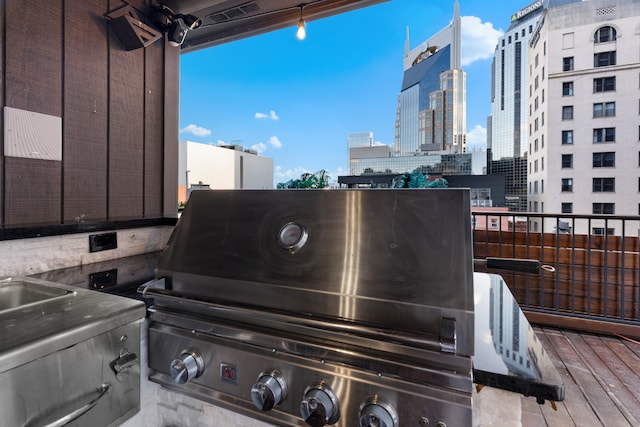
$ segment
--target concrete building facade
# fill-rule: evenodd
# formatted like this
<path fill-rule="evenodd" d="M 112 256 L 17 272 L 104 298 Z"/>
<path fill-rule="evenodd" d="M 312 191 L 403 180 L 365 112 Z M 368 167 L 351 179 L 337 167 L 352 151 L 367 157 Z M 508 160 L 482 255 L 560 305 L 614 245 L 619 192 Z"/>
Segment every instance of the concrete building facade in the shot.
<path fill-rule="evenodd" d="M 640 117 L 640 61 L 638 21 L 640 14 L 640 2 L 631 0 L 594 0 L 586 2 L 574 2 L 550 8 L 542 15 L 540 23 L 530 38 L 528 68 L 529 77 L 528 134 L 528 209 L 532 212 L 574 214 L 630 216 L 640 214 Z M 575 232 L 598 234 L 621 234 L 619 222 L 595 219 L 590 223 L 585 223 Z M 553 230 L 553 224 L 543 224 L 541 219 L 531 223 L 533 231 Z"/>
<path fill-rule="evenodd" d="M 212 189 L 273 189 L 273 159 L 261 156 L 250 150 L 244 150 L 239 146 L 231 146 L 227 147 L 212 145 L 189 141 L 181 141 L 179 145 L 179 201 L 186 200 L 187 189 L 194 185 L 208 185 Z"/>

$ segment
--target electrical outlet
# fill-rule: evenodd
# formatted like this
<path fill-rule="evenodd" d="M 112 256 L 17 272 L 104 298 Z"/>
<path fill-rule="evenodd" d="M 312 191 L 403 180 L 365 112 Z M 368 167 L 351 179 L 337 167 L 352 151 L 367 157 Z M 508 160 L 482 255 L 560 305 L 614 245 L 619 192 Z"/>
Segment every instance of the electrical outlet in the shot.
<path fill-rule="evenodd" d="M 89 236 L 89 240 L 90 252 L 96 252 L 113 249 L 117 248 L 117 235 L 115 231 L 110 233 L 98 234 Z"/>

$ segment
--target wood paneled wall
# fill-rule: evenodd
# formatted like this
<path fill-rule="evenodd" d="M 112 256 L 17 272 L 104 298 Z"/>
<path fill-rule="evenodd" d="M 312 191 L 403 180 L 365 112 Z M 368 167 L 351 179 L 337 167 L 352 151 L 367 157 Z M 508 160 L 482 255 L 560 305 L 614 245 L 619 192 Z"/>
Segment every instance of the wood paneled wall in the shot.
<path fill-rule="evenodd" d="M 179 51 L 161 40 L 145 48 L 126 51 L 103 17 L 106 13 L 126 5 L 122 0 L 0 0 L 0 9 L 4 15 L 4 31 L 0 31 L 0 50 L 4 52 L 0 98 L 3 106 L 62 117 L 62 161 L 5 157 L 4 146 L 5 123 L 1 121 L 0 168 L 0 216 L 3 227 L 87 223 L 162 217 L 174 201 L 167 200 L 173 180 L 166 177 L 167 164 L 177 163 L 177 106 L 167 112 L 164 101 L 167 91 L 174 94 L 178 85 L 176 68 L 179 63 Z M 145 0 L 136 0 L 129 3 L 144 9 Z M 177 167 L 168 166 L 169 173 L 174 174 L 177 189 Z M 165 129 L 176 129 L 176 134 L 167 135 Z"/>

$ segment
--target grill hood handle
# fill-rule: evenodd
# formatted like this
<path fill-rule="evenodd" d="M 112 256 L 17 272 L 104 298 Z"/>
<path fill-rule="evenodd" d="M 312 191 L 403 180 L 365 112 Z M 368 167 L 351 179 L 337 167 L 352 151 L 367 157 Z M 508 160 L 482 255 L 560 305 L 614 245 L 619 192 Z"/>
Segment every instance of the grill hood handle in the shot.
<path fill-rule="evenodd" d="M 486 268 L 512 271 L 536 274 L 539 274 L 541 271 L 554 272 L 555 268 L 549 265 L 541 265 L 540 260 L 529 259 L 507 258 L 500 258 L 488 257 L 484 259 L 474 259 L 474 266 L 485 266 Z"/>

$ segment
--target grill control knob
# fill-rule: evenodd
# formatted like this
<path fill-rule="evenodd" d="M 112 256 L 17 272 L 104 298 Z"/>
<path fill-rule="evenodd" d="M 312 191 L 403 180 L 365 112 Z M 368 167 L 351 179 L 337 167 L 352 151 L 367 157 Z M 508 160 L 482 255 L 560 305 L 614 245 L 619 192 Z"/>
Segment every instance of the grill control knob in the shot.
<path fill-rule="evenodd" d="M 189 381 L 200 376 L 204 370 L 204 361 L 198 350 L 194 349 L 186 349 L 188 350 L 183 350 L 179 356 L 171 361 L 170 368 L 170 373 L 174 381 L 179 384 L 184 384 Z"/>
<path fill-rule="evenodd" d="M 399 426 L 397 413 L 393 407 L 381 401 L 379 401 L 377 395 L 367 400 L 360 406 L 359 425 L 361 427 L 397 427 Z"/>
<path fill-rule="evenodd" d="M 287 388 L 285 380 L 277 370 L 275 370 L 269 373 L 264 373 L 260 375 L 257 381 L 251 388 L 251 397 L 254 404 L 260 411 L 269 411 L 279 404 L 286 398 Z"/>
<path fill-rule="evenodd" d="M 316 427 L 321 427 L 327 424 L 333 424 L 337 422 L 340 417 L 338 400 L 330 388 L 323 384 L 319 384 L 311 387 L 306 388 L 303 399 L 300 405 L 300 412 L 302 417 L 309 426 Z"/>

